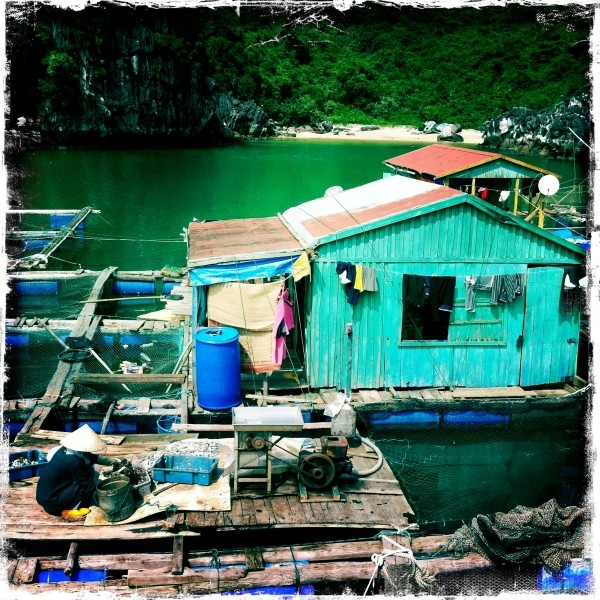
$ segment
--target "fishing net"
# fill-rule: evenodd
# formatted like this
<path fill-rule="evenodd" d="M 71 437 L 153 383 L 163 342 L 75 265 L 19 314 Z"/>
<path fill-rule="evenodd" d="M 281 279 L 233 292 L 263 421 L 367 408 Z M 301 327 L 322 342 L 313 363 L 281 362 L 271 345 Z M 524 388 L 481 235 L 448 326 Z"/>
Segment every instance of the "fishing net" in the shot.
<path fill-rule="evenodd" d="M 146 297 L 141 293 L 124 297 L 118 286 L 123 284 L 113 280 L 113 292 L 122 295 L 97 304 L 95 314 L 107 318 L 131 320 L 132 324 L 130 330 L 119 331 L 114 327 L 102 327 L 97 330 L 89 348 L 77 348 L 68 338 L 77 318 L 84 308 L 98 277 L 97 273 L 46 274 L 38 279 L 13 278 L 9 283 L 11 290 L 7 303 L 7 314 L 5 366 L 7 373 L 5 399 L 41 398 L 44 394 L 62 358 L 65 362 L 81 363 L 79 374 L 121 372 L 124 363 L 140 366 L 145 365 L 143 371 L 147 373 L 171 373 L 183 349 L 183 330 L 179 328 L 166 328 L 160 323 L 153 328 L 140 330 L 142 322 L 135 317 L 165 307 L 152 293 L 153 282 L 142 287 Z M 82 397 L 99 398 L 127 392 L 121 385 L 75 386 L 75 394 Z M 165 386 L 128 386 L 132 393 L 147 396 L 165 396 Z M 44 327 L 41 320 L 49 319 L 46 324 L 54 334 Z"/>
<path fill-rule="evenodd" d="M 57 277 L 35 280 L 27 280 L 15 279 L 8 282 L 11 289 L 7 299 L 7 315 L 8 319 L 17 317 L 38 318 L 50 317 L 54 319 L 75 319 L 83 309 L 85 300 L 88 299 L 97 278 L 97 274 L 83 274 L 64 277 Z"/>
<path fill-rule="evenodd" d="M 67 362 L 82 363 L 78 374 L 95 373 L 107 374 L 108 370 L 101 364 L 100 360 L 108 366 L 112 372 L 122 372 L 124 362 L 140 366 L 144 365 L 143 373 L 172 373 L 183 350 L 183 331 L 179 329 L 132 331 L 110 331 L 106 333 L 104 328 L 95 336 L 91 346 L 97 357 L 87 349 L 77 349 L 68 352 L 46 329 L 30 329 L 26 331 L 10 328 L 7 334 L 7 352 L 5 357 L 8 379 L 5 389 L 5 399 L 39 398 L 43 396 L 61 358 Z M 151 386 L 127 384 L 131 392 L 127 392 L 121 385 L 113 383 L 88 385 L 75 384 L 74 395 L 91 399 L 122 396 L 167 397 L 165 384 Z M 68 341 L 70 330 L 55 328 L 54 332 L 62 341 Z M 172 386 L 170 393 L 175 398 L 179 392 L 177 386 Z"/>
<path fill-rule="evenodd" d="M 573 506 L 562 508 L 554 498 L 536 508 L 518 506 L 507 513 L 498 512 L 490 515 L 480 514 L 473 518 L 470 524 L 465 524 L 453 534 L 446 544 L 446 549 L 456 555 L 463 555 L 469 552 L 476 552 L 499 564 L 527 562 L 533 564 L 542 564 L 552 572 L 556 573 L 573 558 L 580 557 L 585 548 L 589 533 L 589 520 L 585 518 L 585 511 L 579 507 Z"/>
<path fill-rule="evenodd" d="M 586 483 L 586 468 L 584 418 L 580 407 L 563 407 L 554 410 L 534 411 L 511 414 L 510 421 L 496 426 L 469 424 L 452 425 L 439 421 L 408 426 L 374 424 L 362 413 L 358 418 L 367 429 L 367 436 L 379 446 L 411 505 L 421 529 L 448 533 L 477 514 L 511 510 L 516 504 L 534 506 L 556 496 L 564 506 L 584 502 Z"/>

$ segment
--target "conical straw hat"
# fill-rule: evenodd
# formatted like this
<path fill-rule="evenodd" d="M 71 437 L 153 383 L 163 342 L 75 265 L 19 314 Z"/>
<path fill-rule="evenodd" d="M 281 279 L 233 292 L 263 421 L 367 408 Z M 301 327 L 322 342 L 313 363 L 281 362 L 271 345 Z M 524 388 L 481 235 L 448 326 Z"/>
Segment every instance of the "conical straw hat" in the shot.
<path fill-rule="evenodd" d="M 66 436 L 60 443 L 63 446 L 68 449 L 80 452 L 88 452 L 98 454 L 105 450 L 107 445 L 86 423 L 83 426 Z"/>

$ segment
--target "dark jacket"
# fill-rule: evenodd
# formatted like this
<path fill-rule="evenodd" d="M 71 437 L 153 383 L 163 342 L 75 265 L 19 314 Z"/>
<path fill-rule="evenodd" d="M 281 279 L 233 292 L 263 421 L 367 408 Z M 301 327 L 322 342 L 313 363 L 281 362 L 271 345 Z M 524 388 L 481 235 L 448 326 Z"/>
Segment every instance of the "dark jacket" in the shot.
<path fill-rule="evenodd" d="M 36 500 L 49 514 L 60 515 L 62 511 L 75 508 L 79 503 L 79 508 L 89 507 L 93 500 L 96 487 L 96 472 L 93 466 L 97 459 L 96 455 L 67 452 L 65 448 L 61 447 L 42 471 L 37 485 Z"/>

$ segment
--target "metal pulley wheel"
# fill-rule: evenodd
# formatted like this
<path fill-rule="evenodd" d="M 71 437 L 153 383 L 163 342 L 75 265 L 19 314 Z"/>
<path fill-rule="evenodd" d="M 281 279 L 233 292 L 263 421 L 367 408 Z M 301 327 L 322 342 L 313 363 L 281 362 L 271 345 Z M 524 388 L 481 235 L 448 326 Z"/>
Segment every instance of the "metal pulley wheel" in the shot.
<path fill-rule="evenodd" d="M 324 454 L 318 453 L 314 453 L 306 456 L 299 461 L 299 470 L 298 475 L 307 488 L 316 489 L 322 489 L 328 487 L 334 480 L 336 471 L 334 463 L 330 457 Z"/>
<path fill-rule="evenodd" d="M 256 450 L 261 450 L 265 449 L 266 445 L 266 441 L 264 438 L 260 437 L 255 437 L 252 442 L 252 447 Z"/>

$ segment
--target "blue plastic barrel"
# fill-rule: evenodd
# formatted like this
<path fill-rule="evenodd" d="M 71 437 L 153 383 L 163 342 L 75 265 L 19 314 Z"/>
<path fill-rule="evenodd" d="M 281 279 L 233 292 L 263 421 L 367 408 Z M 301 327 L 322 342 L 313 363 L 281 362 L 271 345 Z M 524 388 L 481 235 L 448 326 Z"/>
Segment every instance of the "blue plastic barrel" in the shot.
<path fill-rule="evenodd" d="M 16 294 L 21 296 L 32 295 L 58 295 L 59 287 L 58 281 L 37 280 L 39 281 L 18 281 L 14 283 L 13 289 Z"/>
<path fill-rule="evenodd" d="M 53 229 L 59 229 L 64 226 L 67 226 L 73 219 L 75 215 L 73 214 L 54 214 L 50 216 L 50 227 Z M 77 225 L 76 229 L 85 229 L 85 218 Z"/>
<path fill-rule="evenodd" d="M 241 401 L 241 378 L 239 334 L 233 327 L 212 327 L 198 331 L 195 337 L 196 341 L 196 384 L 199 406 L 207 410 L 217 411 L 226 410 L 239 405 Z"/>
<path fill-rule="evenodd" d="M 164 283 L 163 284 L 163 294 L 170 294 L 175 286 L 179 285 L 174 282 L 166 282 Z"/>
<path fill-rule="evenodd" d="M 113 280 L 113 293 L 117 295 L 155 294 L 155 288 L 153 280 L 149 282 L 143 281 Z"/>

